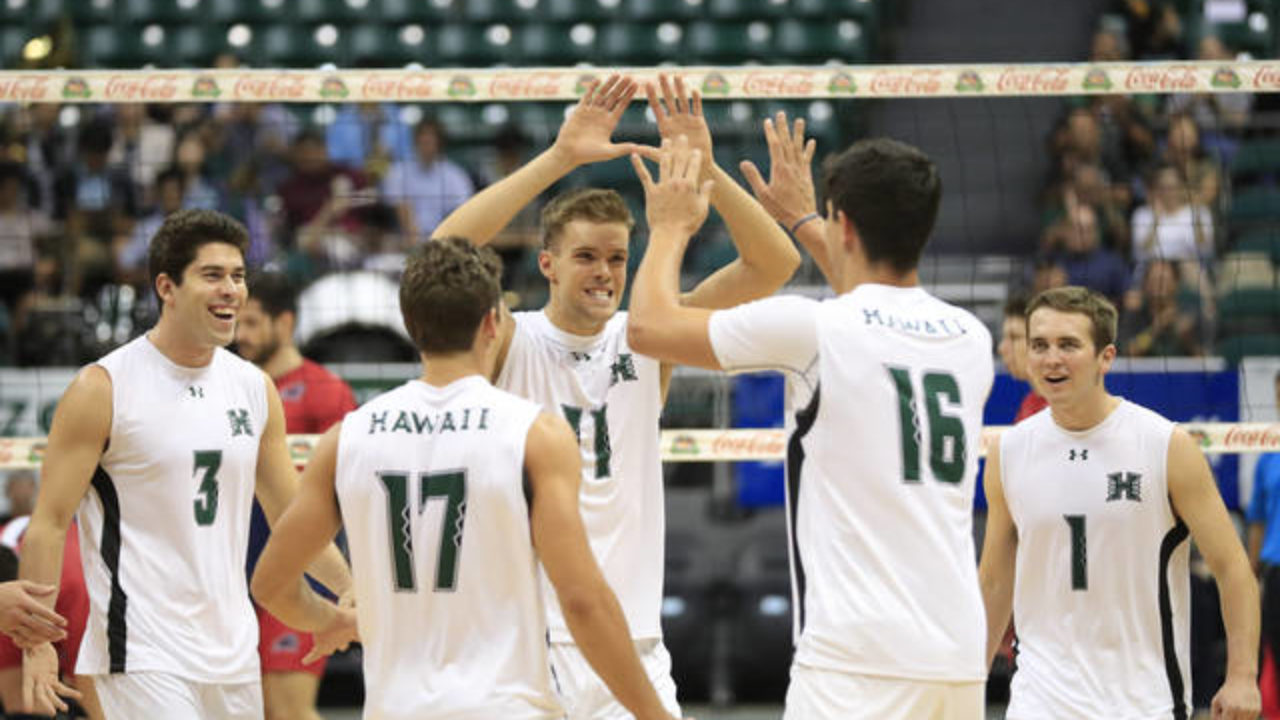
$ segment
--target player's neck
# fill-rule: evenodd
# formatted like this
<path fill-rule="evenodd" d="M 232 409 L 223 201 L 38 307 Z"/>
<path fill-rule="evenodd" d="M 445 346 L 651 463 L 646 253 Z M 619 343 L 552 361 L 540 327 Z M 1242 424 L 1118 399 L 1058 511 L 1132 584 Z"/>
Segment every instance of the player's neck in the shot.
<path fill-rule="evenodd" d="M 166 316 L 162 314 L 160 320 L 147 334 L 147 338 L 158 351 L 173 363 L 182 367 L 195 368 L 205 367 L 211 363 L 217 347 L 205 345 L 194 340 L 171 320 L 166 323 Z"/>
<path fill-rule="evenodd" d="M 550 300 L 544 308 L 544 312 L 550 321 L 557 329 L 570 334 L 586 337 L 591 337 L 603 332 L 609 320 L 597 320 L 585 316 L 581 313 L 566 312 L 562 304 Z"/>
<path fill-rule="evenodd" d="M 1076 401 L 1066 401 L 1050 404 L 1053 421 L 1061 428 L 1071 431 L 1083 431 L 1088 430 L 1102 423 L 1120 404 L 1122 398 L 1108 394 L 1104 388 L 1099 388 Z"/>
<path fill-rule="evenodd" d="M 904 288 L 917 287 L 919 283 L 919 276 L 917 268 L 903 273 L 886 264 L 882 263 L 867 265 L 857 262 L 850 262 L 842 276 L 844 280 L 842 288 L 835 288 L 838 294 L 843 294 L 865 284 L 873 284 Z"/>
<path fill-rule="evenodd" d="M 261 367 L 272 379 L 278 379 L 302 366 L 304 359 L 295 345 L 281 346 Z"/>
<path fill-rule="evenodd" d="M 441 388 L 461 379 L 474 375 L 485 376 L 484 358 L 483 353 L 474 350 L 458 353 L 425 355 L 420 353 L 423 369 L 421 381 L 434 387 Z"/>

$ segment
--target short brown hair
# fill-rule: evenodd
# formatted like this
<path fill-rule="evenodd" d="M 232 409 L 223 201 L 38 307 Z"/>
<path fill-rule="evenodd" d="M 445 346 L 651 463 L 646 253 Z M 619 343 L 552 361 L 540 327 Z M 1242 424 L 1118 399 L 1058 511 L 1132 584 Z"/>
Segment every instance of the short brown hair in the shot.
<path fill-rule="evenodd" d="M 636 222 L 620 194 L 613 190 L 592 188 L 579 188 L 557 196 L 541 212 L 541 236 L 543 248 L 550 251 L 566 225 L 575 220 L 585 220 L 595 223 L 623 223 L 630 232 Z"/>
<path fill-rule="evenodd" d="M 1099 352 L 1116 341 L 1118 313 L 1114 305 L 1102 294 L 1082 286 L 1064 286 L 1046 290 L 1035 296 L 1027 306 L 1026 315 L 1029 320 L 1035 310 L 1045 307 L 1061 312 L 1082 314 L 1089 319 L 1092 327 L 1092 339 L 1095 345 L 1095 352 Z"/>
<path fill-rule="evenodd" d="M 499 304 L 501 293 L 500 286 L 501 262 L 490 248 L 476 248 L 469 240 L 457 237 L 444 237 L 431 240 L 416 247 L 408 256 L 399 291 L 401 311 L 405 325 L 416 347 L 422 352 L 436 354 L 466 351 L 471 348 L 477 329 L 485 315 Z"/>
<path fill-rule="evenodd" d="M 167 217 L 151 240 L 148 250 L 148 267 L 153 293 L 156 281 L 160 274 L 167 274 L 176 285 L 181 285 L 183 272 L 194 260 L 201 246 L 211 243 L 224 243 L 232 245 L 238 249 L 243 260 L 251 240 L 245 226 L 229 216 L 212 210 L 190 209 L 177 211 Z"/>

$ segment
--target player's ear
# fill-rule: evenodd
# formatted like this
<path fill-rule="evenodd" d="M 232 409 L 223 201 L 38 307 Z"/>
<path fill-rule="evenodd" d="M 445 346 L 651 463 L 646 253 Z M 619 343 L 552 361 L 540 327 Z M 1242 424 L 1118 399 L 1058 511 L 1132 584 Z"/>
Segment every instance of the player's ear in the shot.
<path fill-rule="evenodd" d="M 161 272 L 155 279 L 155 290 L 158 297 L 160 298 L 162 306 L 170 301 L 176 291 L 177 285 L 171 277 L 166 273 Z"/>
<path fill-rule="evenodd" d="M 552 254 L 550 250 L 546 249 L 539 250 L 538 261 L 538 266 L 541 273 L 548 281 L 555 281 L 555 276 L 552 264 Z"/>

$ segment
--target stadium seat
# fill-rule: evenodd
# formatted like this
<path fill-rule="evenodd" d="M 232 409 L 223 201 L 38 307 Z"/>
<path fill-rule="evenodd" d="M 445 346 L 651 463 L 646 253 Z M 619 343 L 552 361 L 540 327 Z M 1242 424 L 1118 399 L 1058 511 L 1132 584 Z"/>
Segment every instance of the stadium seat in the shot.
<path fill-rule="evenodd" d="M 664 642 L 672 658 L 672 673 L 682 697 L 705 697 L 707 693 L 713 638 L 714 616 L 712 605 L 710 572 L 707 567 L 708 549 L 699 530 L 691 528 L 669 528 L 667 532 L 662 614 Z"/>
<path fill-rule="evenodd" d="M 570 27 L 541 23 L 533 23 L 515 29 L 515 43 L 518 56 L 526 65 L 569 65 L 592 56 L 595 47 L 594 30 L 577 32 L 578 37 L 571 37 Z"/>
<path fill-rule="evenodd" d="M 1232 159 L 1229 169 L 1233 182 L 1238 184 L 1261 179 L 1266 176 L 1280 172 L 1280 139 L 1263 138 L 1243 141 Z"/>
<path fill-rule="evenodd" d="M 752 23 L 732 23 L 705 21 L 699 21 L 687 24 L 685 31 L 685 52 L 697 59 L 711 63 L 770 59 L 772 52 L 772 29 L 769 24 L 759 21 Z"/>
<path fill-rule="evenodd" d="M 1220 330 L 1223 335 L 1231 335 L 1273 333 L 1280 331 L 1280 293 L 1273 289 L 1251 288 L 1231 291 L 1222 297 L 1218 310 L 1221 321 Z"/>
<path fill-rule="evenodd" d="M 829 19 L 836 18 L 855 18 L 869 22 L 874 22 L 877 17 L 878 9 L 875 0 L 789 0 L 787 6 L 791 15 L 796 17 Z"/>
<path fill-rule="evenodd" d="M 1229 364 L 1234 365 L 1238 364 L 1242 358 L 1253 356 L 1280 356 L 1280 336 L 1269 334 L 1252 334 L 1227 336 L 1218 343 L 1218 352 Z"/>
<path fill-rule="evenodd" d="M 539 4 L 539 12 L 545 19 L 557 22 L 598 22 L 612 19 L 617 11 L 618 0 L 541 0 Z"/>
<path fill-rule="evenodd" d="M 325 38 L 321 28 L 288 24 L 264 26 L 255 32 L 253 56 L 259 64 L 289 67 L 307 67 L 329 62 L 340 63 L 344 60 L 345 38 L 343 31 L 330 25 L 331 37 Z M 332 40 L 331 44 L 326 44 L 324 40 Z"/>
<path fill-rule="evenodd" d="M 138 25 L 144 25 L 153 23 L 169 25 L 203 20 L 207 15 L 209 0 L 201 0 L 197 2 L 180 2 L 180 0 L 116 0 L 123 3 L 122 17 L 126 22 Z"/>
<path fill-rule="evenodd" d="M 1229 219 L 1233 225 L 1280 221 L 1280 190 L 1264 187 L 1245 188 L 1233 196 L 1229 213 Z"/>
<path fill-rule="evenodd" d="M 169 55 L 170 63 L 177 66 L 201 68 L 210 67 L 215 57 L 221 52 L 230 48 L 226 38 L 226 31 L 219 26 L 202 23 L 173 27 L 169 31 L 170 40 L 169 47 Z"/>
<path fill-rule="evenodd" d="M 362 23 L 352 26 L 349 32 L 347 51 L 351 64 L 356 67 L 368 68 L 375 67 L 400 67 L 413 61 L 430 67 L 434 59 L 430 33 L 421 26 L 399 26 L 376 23 Z"/>
<path fill-rule="evenodd" d="M 544 0 L 467 0 L 463 5 L 463 17 L 465 21 L 473 23 L 498 23 L 517 24 L 541 18 L 545 11 L 543 4 Z"/>
<path fill-rule="evenodd" d="M 402 23 L 437 23 L 460 17 L 457 8 L 451 5 L 442 5 L 431 0 L 370 0 L 368 19 L 377 19 L 385 22 Z"/>
<path fill-rule="evenodd" d="M 787 0 L 707 0 L 707 13 L 709 17 L 718 20 L 735 20 L 770 19 L 785 17 L 792 12 Z"/>
<path fill-rule="evenodd" d="M 296 17 L 299 22 L 306 23 L 345 22 L 356 22 L 368 19 L 370 12 L 370 0 L 293 0 L 296 4 Z"/>
<path fill-rule="evenodd" d="M 1231 248 L 1233 252 L 1256 253 L 1265 253 L 1270 259 L 1273 264 L 1280 265 L 1280 229 L 1264 228 L 1248 232 L 1238 238 Z"/>
<path fill-rule="evenodd" d="M 1263 252 L 1233 251 L 1223 256 L 1217 263 L 1215 275 L 1217 293 L 1225 294 L 1235 290 L 1256 289 L 1274 289 L 1277 284 L 1276 270 L 1269 253 Z"/>
<path fill-rule="evenodd" d="M 596 55 L 601 65 L 619 65 L 624 64 L 647 65 L 680 57 L 684 31 L 672 25 L 639 24 L 621 22 L 603 25 L 597 33 Z"/>
<path fill-rule="evenodd" d="M 97 25 L 114 22 L 120 9 L 120 0 L 66 0 L 64 10 L 76 25 Z"/>
<path fill-rule="evenodd" d="M 854 20 L 843 20 L 836 22 L 789 20 L 781 21 L 775 28 L 775 45 L 777 56 L 796 62 L 824 62 L 832 59 L 848 63 L 864 63 L 870 58 L 868 45 L 860 24 Z"/>
<path fill-rule="evenodd" d="M 29 38 L 28 32 L 23 25 L 0 25 L 0 68 L 11 69 L 16 67 L 21 58 L 22 50 Z"/>
<path fill-rule="evenodd" d="M 134 68 L 141 65 L 147 56 L 142 49 L 141 37 L 135 32 L 124 32 L 111 25 L 88 27 L 82 32 L 79 47 L 81 61 L 88 67 Z"/>
<path fill-rule="evenodd" d="M 667 20 L 673 20 L 677 21 L 699 19 L 702 15 L 702 0 L 621 0 L 623 16 L 633 21 L 648 22 L 657 22 Z"/>
<path fill-rule="evenodd" d="M 757 517 L 757 523 L 739 549 L 734 562 L 734 577 L 741 601 L 734 620 L 732 666 L 735 694 L 740 700 L 753 701 L 781 697 L 785 694 L 793 648 L 793 616 L 787 534 L 784 511 L 779 509 Z"/>
<path fill-rule="evenodd" d="M 265 23 L 280 22 L 292 17 L 295 9 L 293 0 L 203 0 L 208 7 L 208 17 L 215 22 L 224 22 Z"/>
<path fill-rule="evenodd" d="M 446 24 L 438 28 L 435 41 L 437 56 L 440 63 L 447 66 L 487 65 L 498 61 L 510 53 L 510 49 L 490 41 L 486 29 L 476 25 Z"/>

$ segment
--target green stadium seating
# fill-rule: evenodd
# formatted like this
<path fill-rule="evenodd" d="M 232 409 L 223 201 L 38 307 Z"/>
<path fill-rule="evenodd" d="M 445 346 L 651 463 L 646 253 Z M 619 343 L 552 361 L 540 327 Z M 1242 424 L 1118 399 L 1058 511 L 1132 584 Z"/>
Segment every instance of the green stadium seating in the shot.
<path fill-rule="evenodd" d="M 595 46 L 594 38 L 590 43 L 577 44 L 570 39 L 570 30 L 569 26 L 535 23 L 516 28 L 514 41 L 518 55 L 526 65 L 569 65 L 592 56 Z"/>
<path fill-rule="evenodd" d="M 388 25 L 368 22 L 352 26 L 349 32 L 347 49 L 349 62 L 356 67 L 401 67 L 414 61 L 428 67 L 434 62 L 431 33 L 419 25 L 416 30 L 410 30 L 405 26 Z M 418 43 L 411 42 L 417 34 L 421 38 Z"/>
<path fill-rule="evenodd" d="M 789 14 L 797 17 L 830 19 L 835 18 L 855 18 L 868 22 L 874 22 L 878 16 L 878 7 L 875 0 L 791 0 L 788 4 Z"/>
<path fill-rule="evenodd" d="M 29 38 L 29 34 L 25 26 L 14 24 L 0 26 L 0 69 L 12 69 L 16 67 L 21 59 L 22 50 Z"/>
<path fill-rule="evenodd" d="M 1229 170 L 1233 180 L 1237 182 L 1248 181 L 1259 176 L 1280 172 L 1280 139 L 1262 138 L 1243 141 L 1231 162 Z"/>
<path fill-rule="evenodd" d="M 603 5 L 601 0 L 540 0 L 538 8 L 541 15 L 549 21 L 573 23 L 580 22 L 598 22 L 613 19 L 617 11 L 616 7 Z M 613 0 L 604 0 L 609 3 Z"/>
<path fill-rule="evenodd" d="M 63 11 L 67 13 L 73 22 L 78 25 L 89 25 L 114 22 L 120 9 L 120 0 L 66 0 Z M 38 4 L 38 0 L 29 0 Z"/>
<path fill-rule="evenodd" d="M 198 23 L 171 28 L 169 32 L 169 58 L 171 64 L 184 67 L 210 67 L 215 57 L 220 53 L 230 49 L 226 36 L 226 30 L 220 26 L 208 24 Z"/>
<path fill-rule="evenodd" d="M 345 60 L 345 36 L 342 30 L 338 30 L 336 42 L 332 45 L 322 45 L 317 38 L 317 28 L 290 24 L 263 26 L 255 30 L 252 55 L 256 63 L 265 66 L 304 67 L 316 66 L 326 62 L 341 63 Z"/>
<path fill-rule="evenodd" d="M 511 52 L 509 45 L 505 47 L 491 43 L 487 37 L 485 28 L 477 25 L 447 24 L 439 27 L 435 37 L 436 56 L 441 64 L 454 67 L 492 64 L 500 60 Z"/>
<path fill-rule="evenodd" d="M 622 15 L 630 20 L 644 22 L 657 22 L 667 20 L 691 20 L 700 18 L 703 14 L 701 2 L 696 3 L 689 0 L 621 0 L 622 10 Z"/>
<path fill-rule="evenodd" d="M 869 46 L 861 25 L 856 20 L 843 20 L 836 22 L 785 20 L 777 25 L 774 39 L 777 56 L 792 62 L 823 62 L 834 59 L 849 63 L 865 63 L 870 57 Z"/>
<path fill-rule="evenodd" d="M 453 6 L 443 6 L 431 0 L 370 0 L 369 12 L 365 18 L 397 23 L 405 22 L 436 23 L 458 18 L 457 8 Z"/>
<path fill-rule="evenodd" d="M 544 0 L 467 0 L 463 5 L 463 17 L 465 21 L 475 23 L 520 23 L 540 19 L 545 11 L 543 4 Z"/>
<path fill-rule="evenodd" d="M 207 17 L 216 22 L 225 23 L 267 23 L 282 22 L 294 16 L 295 7 L 293 0 L 204 0 L 202 6 L 207 5 Z"/>
<path fill-rule="evenodd" d="M 707 0 L 707 14 L 710 18 L 718 20 L 737 20 L 770 19 L 785 17 L 791 14 L 792 10 L 787 0 Z"/>
<path fill-rule="evenodd" d="M 685 25 L 685 52 L 700 60 L 712 63 L 771 59 L 773 28 L 764 22 L 746 23 L 699 21 Z"/>
<path fill-rule="evenodd" d="M 356 5 L 351 4 L 353 0 L 293 0 L 296 4 L 296 19 L 303 23 L 344 22 L 358 22 L 369 19 L 371 0 L 354 0 Z"/>
<path fill-rule="evenodd" d="M 1280 330 L 1280 293 L 1273 289 L 1259 288 L 1246 288 L 1229 292 L 1221 298 L 1218 309 L 1221 324 L 1220 329 L 1223 335 L 1234 335 L 1264 333 L 1273 333 Z"/>
<path fill-rule="evenodd" d="M 202 21 L 206 18 L 207 2 L 185 3 L 178 0 L 116 0 L 123 3 L 122 20 L 138 25 L 155 24 L 169 25 Z"/>
<path fill-rule="evenodd" d="M 112 25 L 86 27 L 80 32 L 78 44 L 81 62 L 90 67 L 132 68 L 141 65 L 146 56 L 141 47 L 141 39 L 137 33 L 124 32 Z"/>
<path fill-rule="evenodd" d="M 1237 365 L 1242 358 L 1253 356 L 1275 356 L 1280 355 L 1280 336 L 1273 334 L 1247 334 L 1224 337 L 1218 344 L 1218 352 L 1230 365 Z"/>
<path fill-rule="evenodd" d="M 680 57 L 684 38 L 670 38 L 660 35 L 660 25 L 633 23 L 610 23 L 598 29 L 596 48 L 596 55 L 602 65 L 630 64 L 641 65 L 653 64 L 666 60 L 674 60 Z"/>
<path fill-rule="evenodd" d="M 1242 235 L 1231 247 L 1233 252 L 1266 253 L 1274 264 L 1280 265 L 1280 229 L 1264 228 L 1250 231 Z"/>
<path fill-rule="evenodd" d="M 1256 187 L 1242 189 L 1233 196 L 1229 213 L 1229 219 L 1233 225 L 1238 225 L 1262 222 L 1280 222 L 1280 190 L 1264 187 Z"/>

